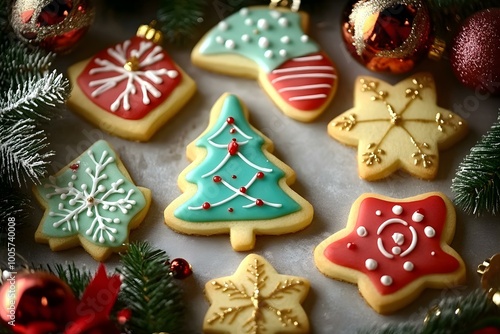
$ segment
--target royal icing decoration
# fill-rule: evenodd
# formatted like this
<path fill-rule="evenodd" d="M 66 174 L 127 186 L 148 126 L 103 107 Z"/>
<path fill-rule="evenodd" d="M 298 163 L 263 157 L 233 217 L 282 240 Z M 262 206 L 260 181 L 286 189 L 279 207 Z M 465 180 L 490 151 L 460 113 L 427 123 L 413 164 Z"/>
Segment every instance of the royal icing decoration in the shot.
<path fill-rule="evenodd" d="M 203 326 L 204 330 L 208 332 L 247 333 L 309 333 L 309 323 L 306 315 L 301 305 L 309 290 L 309 282 L 303 278 L 278 274 L 272 266 L 262 257 L 251 253 L 245 258 L 232 276 L 218 278 L 208 282 L 205 289 L 207 297 L 211 305 L 206 314 Z"/>
<path fill-rule="evenodd" d="M 162 47 L 142 37 L 137 36 L 132 38 L 100 52 L 92 59 L 78 77 L 77 82 L 80 88 L 88 98 L 101 108 L 122 118 L 136 120 L 144 117 L 166 99 L 182 80 L 182 74 L 167 54 Z"/>
<path fill-rule="evenodd" d="M 343 113 L 331 121 L 328 127 L 329 134 L 336 139 L 344 143 L 358 147 L 358 165 L 361 177 L 371 180 L 386 176 L 397 169 L 402 168 L 419 177 L 428 179 L 434 177 L 437 172 L 439 149 L 446 143 L 447 147 L 452 142 L 458 141 L 466 132 L 466 124 L 461 117 L 449 111 L 436 106 L 436 92 L 434 80 L 430 74 L 419 73 L 393 86 L 378 79 L 367 77 L 359 78 L 355 86 L 355 107 Z M 404 153 L 398 154 L 394 152 L 396 147 Z M 387 173 L 380 173 L 382 169 L 387 169 Z"/>
<path fill-rule="evenodd" d="M 353 207 L 357 212 L 353 223 L 349 223 L 347 229 L 336 233 L 321 243 L 316 249 L 315 258 L 319 269 L 327 275 L 335 278 L 338 272 L 345 268 L 350 268 L 360 274 L 352 275 L 353 282 L 358 283 L 362 280 L 370 283 L 360 285 L 361 293 L 372 306 L 382 302 L 371 299 L 371 295 L 389 296 L 404 290 L 419 280 L 423 280 L 424 287 L 428 276 L 428 282 L 438 282 L 435 286 L 451 286 L 461 279 L 465 271 L 462 260 L 447 244 L 451 239 L 454 229 L 449 227 L 449 214 L 454 218 L 453 206 L 445 202 L 444 195 L 432 193 L 415 200 L 401 201 L 394 202 L 390 199 L 373 197 L 366 195 L 360 197 Z M 360 235 L 359 231 L 361 227 L 368 233 Z M 414 219 L 417 211 L 419 219 Z M 357 247 L 345 247 L 350 244 Z M 457 273 L 456 279 L 451 277 Z M 325 262 L 317 261 L 322 258 Z M 345 276 L 340 276 L 345 280 Z"/>
<path fill-rule="evenodd" d="M 96 245 L 107 247 L 117 247 L 122 245 L 128 238 L 129 225 L 134 216 L 146 207 L 146 199 L 139 189 L 119 170 L 114 152 L 105 141 L 99 141 L 91 147 L 80 157 L 78 161 L 56 176 L 51 176 L 45 180 L 37 187 L 37 191 L 47 203 L 48 214 L 44 216 L 42 231 L 47 237 L 64 238 L 79 235 Z"/>

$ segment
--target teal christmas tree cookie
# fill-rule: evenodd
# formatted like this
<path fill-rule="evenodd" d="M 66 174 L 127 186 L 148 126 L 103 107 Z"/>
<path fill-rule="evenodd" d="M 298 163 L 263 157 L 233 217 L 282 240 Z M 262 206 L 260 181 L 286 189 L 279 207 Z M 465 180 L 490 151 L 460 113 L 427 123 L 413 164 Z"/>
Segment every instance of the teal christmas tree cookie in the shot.
<path fill-rule="evenodd" d="M 188 234 L 205 235 L 229 233 L 233 248 L 238 251 L 252 249 L 255 242 L 255 234 L 269 234 L 273 235 L 296 231 L 305 227 L 312 221 L 313 207 L 288 186 L 295 181 L 295 174 L 290 168 L 271 154 L 273 146 L 270 140 L 249 124 L 247 110 L 236 96 L 225 93 L 212 108 L 209 126 L 198 138 L 188 145 L 187 156 L 193 162 L 180 174 L 178 182 L 183 194 L 172 202 L 165 210 L 165 223 L 176 231 Z"/>
<path fill-rule="evenodd" d="M 140 224 L 148 211 L 151 200 L 151 194 L 149 189 L 136 187 L 127 171 L 112 148 L 105 141 L 101 140 L 92 145 L 87 151 L 55 175 L 43 180 L 41 184 L 34 188 L 35 195 L 40 203 L 45 209 L 45 213 L 35 234 L 36 241 L 49 244 L 52 250 L 57 251 L 67 249 L 81 244 L 97 261 L 104 261 L 111 253 L 123 250 L 128 241 L 129 231 Z"/>
<path fill-rule="evenodd" d="M 191 57 L 194 64 L 206 69 L 230 75 L 248 77 L 257 79 L 276 105 L 288 116 L 297 120 L 306 122 L 311 121 L 324 111 L 335 94 L 337 83 L 337 72 L 332 61 L 305 32 L 308 21 L 308 15 L 282 8 L 258 7 L 244 8 L 223 20 L 206 34 L 194 48 Z"/>

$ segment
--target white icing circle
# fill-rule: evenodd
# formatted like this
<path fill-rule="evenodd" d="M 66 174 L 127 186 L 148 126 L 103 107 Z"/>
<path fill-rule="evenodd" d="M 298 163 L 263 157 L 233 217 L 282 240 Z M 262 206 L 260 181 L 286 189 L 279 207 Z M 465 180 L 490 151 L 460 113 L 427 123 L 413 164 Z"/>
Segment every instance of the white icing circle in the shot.
<path fill-rule="evenodd" d="M 245 42 L 249 42 L 250 40 L 250 36 L 248 34 L 244 34 L 241 36 L 241 40 Z"/>
<path fill-rule="evenodd" d="M 222 21 L 220 22 L 219 22 L 218 26 L 221 31 L 225 31 L 227 30 L 229 26 L 227 22 L 226 21 Z"/>
<path fill-rule="evenodd" d="M 286 17 L 282 17 L 278 19 L 278 21 L 279 25 L 283 27 L 287 27 L 289 22 L 288 23 L 288 19 Z"/>
<path fill-rule="evenodd" d="M 357 228 L 357 232 L 358 236 L 362 237 L 366 237 L 368 234 L 368 233 L 365 227 L 364 226 L 360 226 Z"/>
<path fill-rule="evenodd" d="M 419 213 L 421 212 L 415 211 L 412 216 L 412 220 L 415 222 L 421 222 L 424 218 L 423 214 Z"/>
<path fill-rule="evenodd" d="M 434 237 L 436 233 L 433 227 L 429 226 L 426 226 L 424 230 L 425 235 L 429 238 L 433 238 Z"/>
<path fill-rule="evenodd" d="M 382 214 L 381 210 L 376 210 L 375 214 L 377 215 L 375 216 L 381 216 Z"/>
<path fill-rule="evenodd" d="M 384 275 L 380 278 L 380 282 L 385 286 L 389 286 L 392 285 L 393 281 L 392 277 L 388 275 Z"/>
<path fill-rule="evenodd" d="M 398 205 L 394 205 L 396 206 L 393 206 L 392 211 L 394 214 L 399 215 L 403 212 L 403 210 L 402 206 Z"/>
<path fill-rule="evenodd" d="M 375 260 L 370 258 L 365 261 L 365 266 L 368 270 L 372 271 L 378 268 L 378 262 Z"/>
<path fill-rule="evenodd" d="M 392 248 L 392 252 L 394 255 L 398 255 L 401 254 L 401 248 L 397 246 L 396 246 Z"/>
<path fill-rule="evenodd" d="M 304 43 L 308 42 L 309 38 L 309 36 L 307 35 L 302 35 L 300 38 L 300 40 Z"/>
<path fill-rule="evenodd" d="M 267 50 L 264 52 L 264 56 L 267 58 L 272 58 L 274 54 L 272 50 Z"/>
<path fill-rule="evenodd" d="M 406 261 L 403 265 L 403 269 L 406 271 L 413 271 L 414 267 L 414 264 L 412 262 L 408 261 Z"/>
<path fill-rule="evenodd" d="M 267 48 L 269 45 L 269 40 L 265 37 L 260 37 L 258 41 L 258 44 L 260 48 Z"/>
<path fill-rule="evenodd" d="M 269 24 L 267 20 L 262 18 L 257 21 L 257 26 L 262 29 L 265 30 L 267 30 L 269 28 Z"/>
<path fill-rule="evenodd" d="M 288 44 L 290 41 L 290 37 L 286 35 L 284 37 L 283 35 L 280 39 L 280 41 L 284 44 Z"/>
<path fill-rule="evenodd" d="M 230 39 L 228 39 L 224 44 L 227 49 L 234 49 L 235 47 L 236 46 L 234 41 Z"/>

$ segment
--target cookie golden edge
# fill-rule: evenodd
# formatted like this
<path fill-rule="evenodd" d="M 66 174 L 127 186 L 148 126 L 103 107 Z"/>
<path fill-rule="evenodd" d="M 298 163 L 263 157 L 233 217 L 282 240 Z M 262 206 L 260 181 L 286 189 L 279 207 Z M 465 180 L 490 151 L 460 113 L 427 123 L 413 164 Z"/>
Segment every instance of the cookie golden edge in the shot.
<path fill-rule="evenodd" d="M 289 215 L 267 220 L 246 220 L 242 225 L 242 221 L 223 221 L 204 223 L 200 222 L 191 223 L 178 218 L 174 215 L 175 210 L 196 193 L 198 189 L 197 185 L 187 182 L 186 175 L 200 164 L 207 157 L 207 150 L 196 146 L 196 142 L 208 132 L 216 123 L 225 100 L 231 93 L 224 93 L 214 104 L 210 113 L 210 119 L 207 128 L 194 140 L 188 145 L 186 151 L 187 157 L 191 164 L 184 169 L 178 176 L 178 186 L 182 193 L 167 206 L 164 212 L 164 218 L 165 224 L 174 230 L 182 234 L 207 236 L 219 234 L 229 234 L 232 248 L 236 251 L 247 251 L 254 248 L 256 240 L 256 235 L 280 235 L 297 232 L 309 226 L 313 219 L 314 211 L 313 206 L 290 187 L 295 182 L 296 174 L 291 168 L 272 154 L 274 146 L 270 139 L 249 123 L 253 131 L 257 132 L 265 141 L 261 149 L 269 161 L 274 164 L 284 172 L 285 176 L 279 180 L 279 186 L 289 196 L 300 205 L 302 209 Z M 240 100 L 246 119 L 249 120 L 249 113 L 245 104 Z M 294 225 L 283 225 L 284 221 L 294 220 Z"/>
<path fill-rule="evenodd" d="M 357 285 L 360 293 L 368 305 L 378 313 L 386 315 L 393 313 L 409 305 L 417 299 L 426 288 L 441 289 L 455 287 L 465 284 L 466 280 L 466 268 L 463 259 L 450 245 L 454 236 L 456 224 L 456 213 L 452 202 L 442 192 L 429 192 L 402 199 L 397 199 L 373 193 L 366 193 L 357 198 L 351 208 L 346 227 L 330 236 L 319 244 L 314 251 L 314 261 L 317 268 L 321 273 L 330 278 Z M 372 198 L 399 203 L 421 200 L 433 196 L 438 196 L 444 200 L 447 211 L 447 219 L 440 243 L 442 250 L 456 259 L 459 263 L 459 267 L 454 273 L 426 275 L 421 277 L 397 292 L 389 295 L 381 295 L 372 284 L 367 276 L 359 271 L 332 263 L 324 255 L 325 248 L 333 242 L 346 237 L 353 229 L 356 224 L 360 204 L 367 198 Z"/>
<path fill-rule="evenodd" d="M 191 53 L 191 62 L 196 66 L 209 71 L 226 75 L 251 79 L 255 79 L 277 107 L 287 116 L 298 121 L 307 123 L 315 120 L 327 109 L 336 93 L 338 85 L 338 74 L 333 86 L 327 99 L 320 109 L 306 111 L 302 111 L 291 106 L 278 94 L 272 86 L 267 78 L 268 73 L 262 70 L 258 67 L 257 63 L 246 57 L 232 54 L 222 55 L 203 55 L 200 51 L 201 46 L 206 38 L 205 35 L 195 46 Z M 306 33 L 309 22 L 309 17 L 307 13 L 303 12 L 298 12 L 301 16 L 301 22 L 302 28 Z M 275 10 L 286 11 L 289 9 L 275 8 Z M 256 8 L 269 8 L 264 6 L 257 6 Z M 331 60 L 332 64 L 335 63 Z"/>
<path fill-rule="evenodd" d="M 67 73 L 72 87 L 72 91 L 67 103 L 70 109 L 105 132 L 128 140 L 146 142 L 163 126 L 182 109 L 196 92 L 196 83 L 189 75 L 176 64 L 177 67 L 182 76 L 182 81 L 163 102 L 141 119 L 135 120 L 125 119 L 115 115 L 101 108 L 90 100 L 81 89 L 77 83 L 77 79 L 92 59 L 92 57 L 70 66 Z"/>
<path fill-rule="evenodd" d="M 34 239 L 37 243 L 48 244 L 52 251 L 62 251 L 77 247 L 82 246 L 89 255 L 95 260 L 99 262 L 104 262 L 114 253 L 126 251 L 128 247 L 128 238 L 122 246 L 118 247 L 105 247 L 99 246 L 89 241 L 79 234 L 69 237 L 59 238 L 46 235 L 43 231 L 43 223 L 49 213 L 48 203 L 40 194 L 34 185 L 32 191 L 37 201 L 44 211 L 43 215 L 35 233 Z M 133 217 L 128 227 L 128 237 L 131 231 L 139 227 L 144 220 L 149 210 L 152 200 L 152 193 L 150 189 L 144 187 L 136 186 L 145 197 L 146 204 L 144 208 Z M 134 182 L 115 149 L 109 144 L 116 156 L 116 164 L 121 173 L 132 183 Z M 56 177 L 64 173 L 70 166 L 78 161 L 80 156 L 78 156 L 54 175 Z"/>

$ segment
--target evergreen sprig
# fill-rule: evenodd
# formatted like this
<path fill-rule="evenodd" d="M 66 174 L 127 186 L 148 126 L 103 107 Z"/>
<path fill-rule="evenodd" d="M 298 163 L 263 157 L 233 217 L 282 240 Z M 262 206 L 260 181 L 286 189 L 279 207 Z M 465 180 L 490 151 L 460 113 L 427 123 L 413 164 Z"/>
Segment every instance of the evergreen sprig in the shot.
<path fill-rule="evenodd" d="M 182 332 L 183 307 L 181 290 L 173 281 L 168 264 L 169 258 L 164 251 L 152 248 L 147 242 L 132 243 L 127 252 L 121 256 L 121 267 L 116 270 L 122 275 L 122 288 L 119 295 L 119 301 L 132 311 L 132 316 L 126 325 L 127 329 L 136 334 L 145 334 L 167 332 L 171 334 Z"/>
<path fill-rule="evenodd" d="M 402 333 L 409 334 L 471 334 L 476 330 L 488 327 L 500 328 L 500 308 L 491 301 L 483 290 L 476 290 L 463 297 L 452 297 L 441 300 L 438 304 L 428 312 L 427 317 L 418 323 L 404 323 L 388 324 L 358 331 L 359 334 L 398 334 Z"/>
<path fill-rule="evenodd" d="M 204 8 L 207 3 L 205 0 L 192 0 L 188 1 L 184 0 L 160 0 L 160 8 L 157 13 L 157 18 L 165 40 L 170 43 L 179 43 L 191 39 L 198 25 L 202 22 L 202 18 L 204 15 Z"/>
<path fill-rule="evenodd" d="M 47 271 L 52 273 L 57 276 L 69 286 L 72 290 L 75 296 L 79 299 L 82 297 L 83 293 L 90 282 L 92 278 L 92 274 L 88 270 L 84 270 L 80 269 L 73 263 L 65 265 L 59 264 L 52 265 L 47 265 Z"/>
<path fill-rule="evenodd" d="M 474 147 L 470 150 L 470 152 L 459 165 L 456 174 L 452 182 L 451 188 L 455 196 L 454 203 L 468 214 L 478 215 L 483 215 L 488 213 L 494 215 L 500 213 L 500 113 L 498 118 L 491 128 Z"/>

